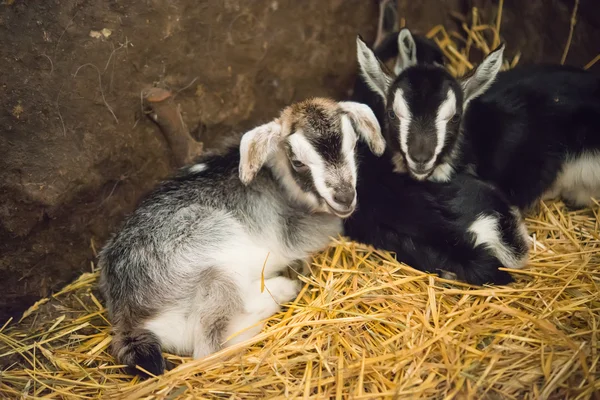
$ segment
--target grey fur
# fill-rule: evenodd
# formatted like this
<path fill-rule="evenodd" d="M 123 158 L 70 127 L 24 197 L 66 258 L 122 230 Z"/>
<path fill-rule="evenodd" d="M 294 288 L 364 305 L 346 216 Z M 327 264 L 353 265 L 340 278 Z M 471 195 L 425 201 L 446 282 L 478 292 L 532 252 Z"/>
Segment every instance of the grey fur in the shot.
<path fill-rule="evenodd" d="M 291 300 L 298 292 L 289 293 L 290 280 L 279 276 L 292 264 L 300 264 L 313 252 L 323 249 L 342 230 L 342 222 L 313 191 L 304 193 L 295 177 L 286 154 L 287 138 L 296 132 L 283 132 L 275 150 L 249 183 L 240 181 L 244 159 L 244 148 L 234 148 L 221 155 L 208 155 L 197 160 L 201 165 L 181 170 L 177 176 L 160 184 L 125 222 L 122 228 L 100 253 L 101 285 L 115 333 L 113 352 L 119 361 L 126 364 L 143 363 L 155 369 L 148 372 L 161 373 L 164 369 L 160 348 L 199 358 L 218 350 L 238 318 L 251 314 L 266 318 L 273 313 L 269 308 L 261 314 L 260 305 L 248 305 L 257 297 L 266 295 L 251 291 L 250 281 L 260 282 L 262 265 L 256 260 L 264 248 L 269 250 L 270 263 L 264 269 L 264 282 L 283 283 L 289 288 L 281 290 L 281 294 L 271 289 L 274 300 L 279 303 Z M 326 111 L 321 118 L 340 118 L 344 115 L 333 101 L 320 99 L 302 103 L 284 111 L 279 121 L 284 128 L 302 110 L 313 108 Z M 331 143 L 339 145 L 347 133 L 342 131 L 340 121 L 330 121 L 336 132 L 320 132 L 338 138 Z M 181 336 L 189 334 L 192 339 L 180 338 L 168 331 L 171 322 L 183 325 Z M 346 168 L 356 168 L 354 161 Z M 336 160 L 335 168 L 340 168 L 340 161 Z M 372 135 L 381 135 L 378 129 Z"/>

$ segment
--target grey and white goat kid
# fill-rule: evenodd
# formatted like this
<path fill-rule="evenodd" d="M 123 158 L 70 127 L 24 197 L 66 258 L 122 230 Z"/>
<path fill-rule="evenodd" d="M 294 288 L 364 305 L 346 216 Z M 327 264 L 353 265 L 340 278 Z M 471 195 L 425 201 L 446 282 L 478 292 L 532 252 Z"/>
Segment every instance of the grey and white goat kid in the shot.
<path fill-rule="evenodd" d="M 385 142 L 374 114 L 366 105 L 350 102 L 336 102 L 326 99 L 312 99 L 287 107 L 274 121 L 255 128 L 243 135 L 239 146 L 220 156 L 205 156 L 178 176 L 164 182 L 145 198 L 100 254 L 101 284 L 114 330 L 113 351 L 119 362 L 128 365 L 133 372 L 136 364 L 152 374 L 160 374 L 166 369 L 161 350 L 200 358 L 256 335 L 262 327 L 261 321 L 278 312 L 280 304 L 295 299 L 300 289 L 299 282 L 281 275 L 289 265 L 305 260 L 313 253 L 326 247 L 331 238 L 342 232 L 342 219 L 353 213 L 356 203 L 356 171 L 355 146 L 360 136 L 377 156 L 384 152 Z M 260 290 L 263 275 L 265 290 Z"/>
<path fill-rule="evenodd" d="M 569 204 L 576 207 L 591 205 L 591 197 L 600 197 L 600 76 L 578 68 L 556 65 L 523 65 L 500 73 L 504 49 L 503 44 L 492 52 L 467 76 L 457 80 L 441 67 L 433 65 L 410 64 L 394 79 L 382 66 L 378 59 L 366 45 L 359 41 L 359 62 L 362 74 L 369 87 L 384 100 L 386 107 L 385 123 L 383 128 L 389 147 L 395 155 L 394 160 L 397 170 L 406 171 L 417 180 L 448 181 L 458 169 L 464 169 L 499 187 L 513 204 L 524 210 L 541 198 L 561 197 Z"/>

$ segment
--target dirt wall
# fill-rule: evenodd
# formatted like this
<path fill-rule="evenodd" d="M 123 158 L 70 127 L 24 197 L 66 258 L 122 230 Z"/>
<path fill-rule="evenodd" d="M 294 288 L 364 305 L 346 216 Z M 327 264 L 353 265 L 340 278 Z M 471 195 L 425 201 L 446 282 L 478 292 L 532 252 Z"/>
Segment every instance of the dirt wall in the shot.
<path fill-rule="evenodd" d="M 151 0 L 147 1 L 13 0 L 0 3 L 0 269 L 0 321 L 29 307 L 39 297 L 46 296 L 89 268 L 94 256 L 93 242 L 97 249 L 145 191 L 175 168 L 170 149 L 157 127 L 141 114 L 140 91 L 153 85 L 172 89 L 186 124 L 209 146 L 218 144 L 221 137 L 240 132 L 254 124 L 272 118 L 281 107 L 308 96 L 325 95 L 341 98 L 351 85 L 355 69 L 355 34 L 359 32 L 372 40 L 376 30 L 377 4 L 361 0 L 335 1 Z"/>

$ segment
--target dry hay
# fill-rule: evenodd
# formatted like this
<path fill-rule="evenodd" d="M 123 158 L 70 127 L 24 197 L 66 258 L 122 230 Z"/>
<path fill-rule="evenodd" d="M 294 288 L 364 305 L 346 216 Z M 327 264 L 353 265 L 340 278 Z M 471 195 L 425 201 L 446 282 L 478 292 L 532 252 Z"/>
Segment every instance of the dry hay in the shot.
<path fill-rule="evenodd" d="M 0 328 L 0 398 L 145 398 L 154 399 L 199 398 L 239 399 L 292 398 L 380 399 L 384 398 L 559 399 L 600 398 L 599 348 L 600 298 L 600 239 L 598 223 L 599 205 L 580 211 L 568 211 L 561 202 L 545 203 L 527 219 L 532 244 L 531 265 L 523 271 L 512 271 L 518 282 L 507 287 L 472 287 L 419 272 L 399 263 L 388 253 L 342 240 L 314 259 L 311 276 L 303 278 L 307 283 L 295 302 L 271 319 L 263 333 L 243 345 L 232 347 L 200 361 L 168 355 L 176 367 L 164 376 L 144 381 L 123 374 L 107 351 L 111 338 L 105 310 L 96 293 L 97 271 L 87 273 L 60 292 L 34 305 L 22 320 Z M 459 74 L 468 70 L 470 48 L 490 51 L 482 32 L 488 30 L 497 41 L 496 28 L 479 24 L 475 13 L 462 48 L 456 45 L 458 35 L 437 27 L 430 34 L 435 36 L 452 62 L 451 71 Z"/>

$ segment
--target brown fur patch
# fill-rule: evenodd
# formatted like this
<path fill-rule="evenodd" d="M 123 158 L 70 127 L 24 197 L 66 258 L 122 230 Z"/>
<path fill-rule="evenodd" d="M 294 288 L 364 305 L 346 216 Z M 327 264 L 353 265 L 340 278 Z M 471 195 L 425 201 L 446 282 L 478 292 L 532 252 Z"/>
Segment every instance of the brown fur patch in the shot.
<path fill-rule="evenodd" d="M 284 136 L 291 134 L 291 127 L 294 126 L 302 128 L 308 126 L 314 127 L 318 129 L 320 125 L 325 124 L 332 128 L 339 128 L 339 119 L 338 117 L 340 110 L 338 103 L 332 99 L 324 98 L 312 98 L 294 104 L 283 110 L 281 114 L 281 120 L 284 121 L 284 126 L 290 127 L 288 131 L 284 129 Z M 320 113 L 324 117 L 322 121 L 318 121 L 312 118 L 316 113 Z"/>
<path fill-rule="evenodd" d="M 254 171 L 256 168 L 257 160 L 259 160 L 260 154 L 260 148 L 257 142 L 253 142 L 249 144 L 248 153 L 248 157 L 250 170 Z"/>
<path fill-rule="evenodd" d="M 370 135 L 374 135 L 379 131 L 379 127 L 373 124 L 369 119 L 365 118 L 364 118 L 360 120 L 361 124 L 361 128 L 366 130 L 366 131 L 370 132 Z"/>

